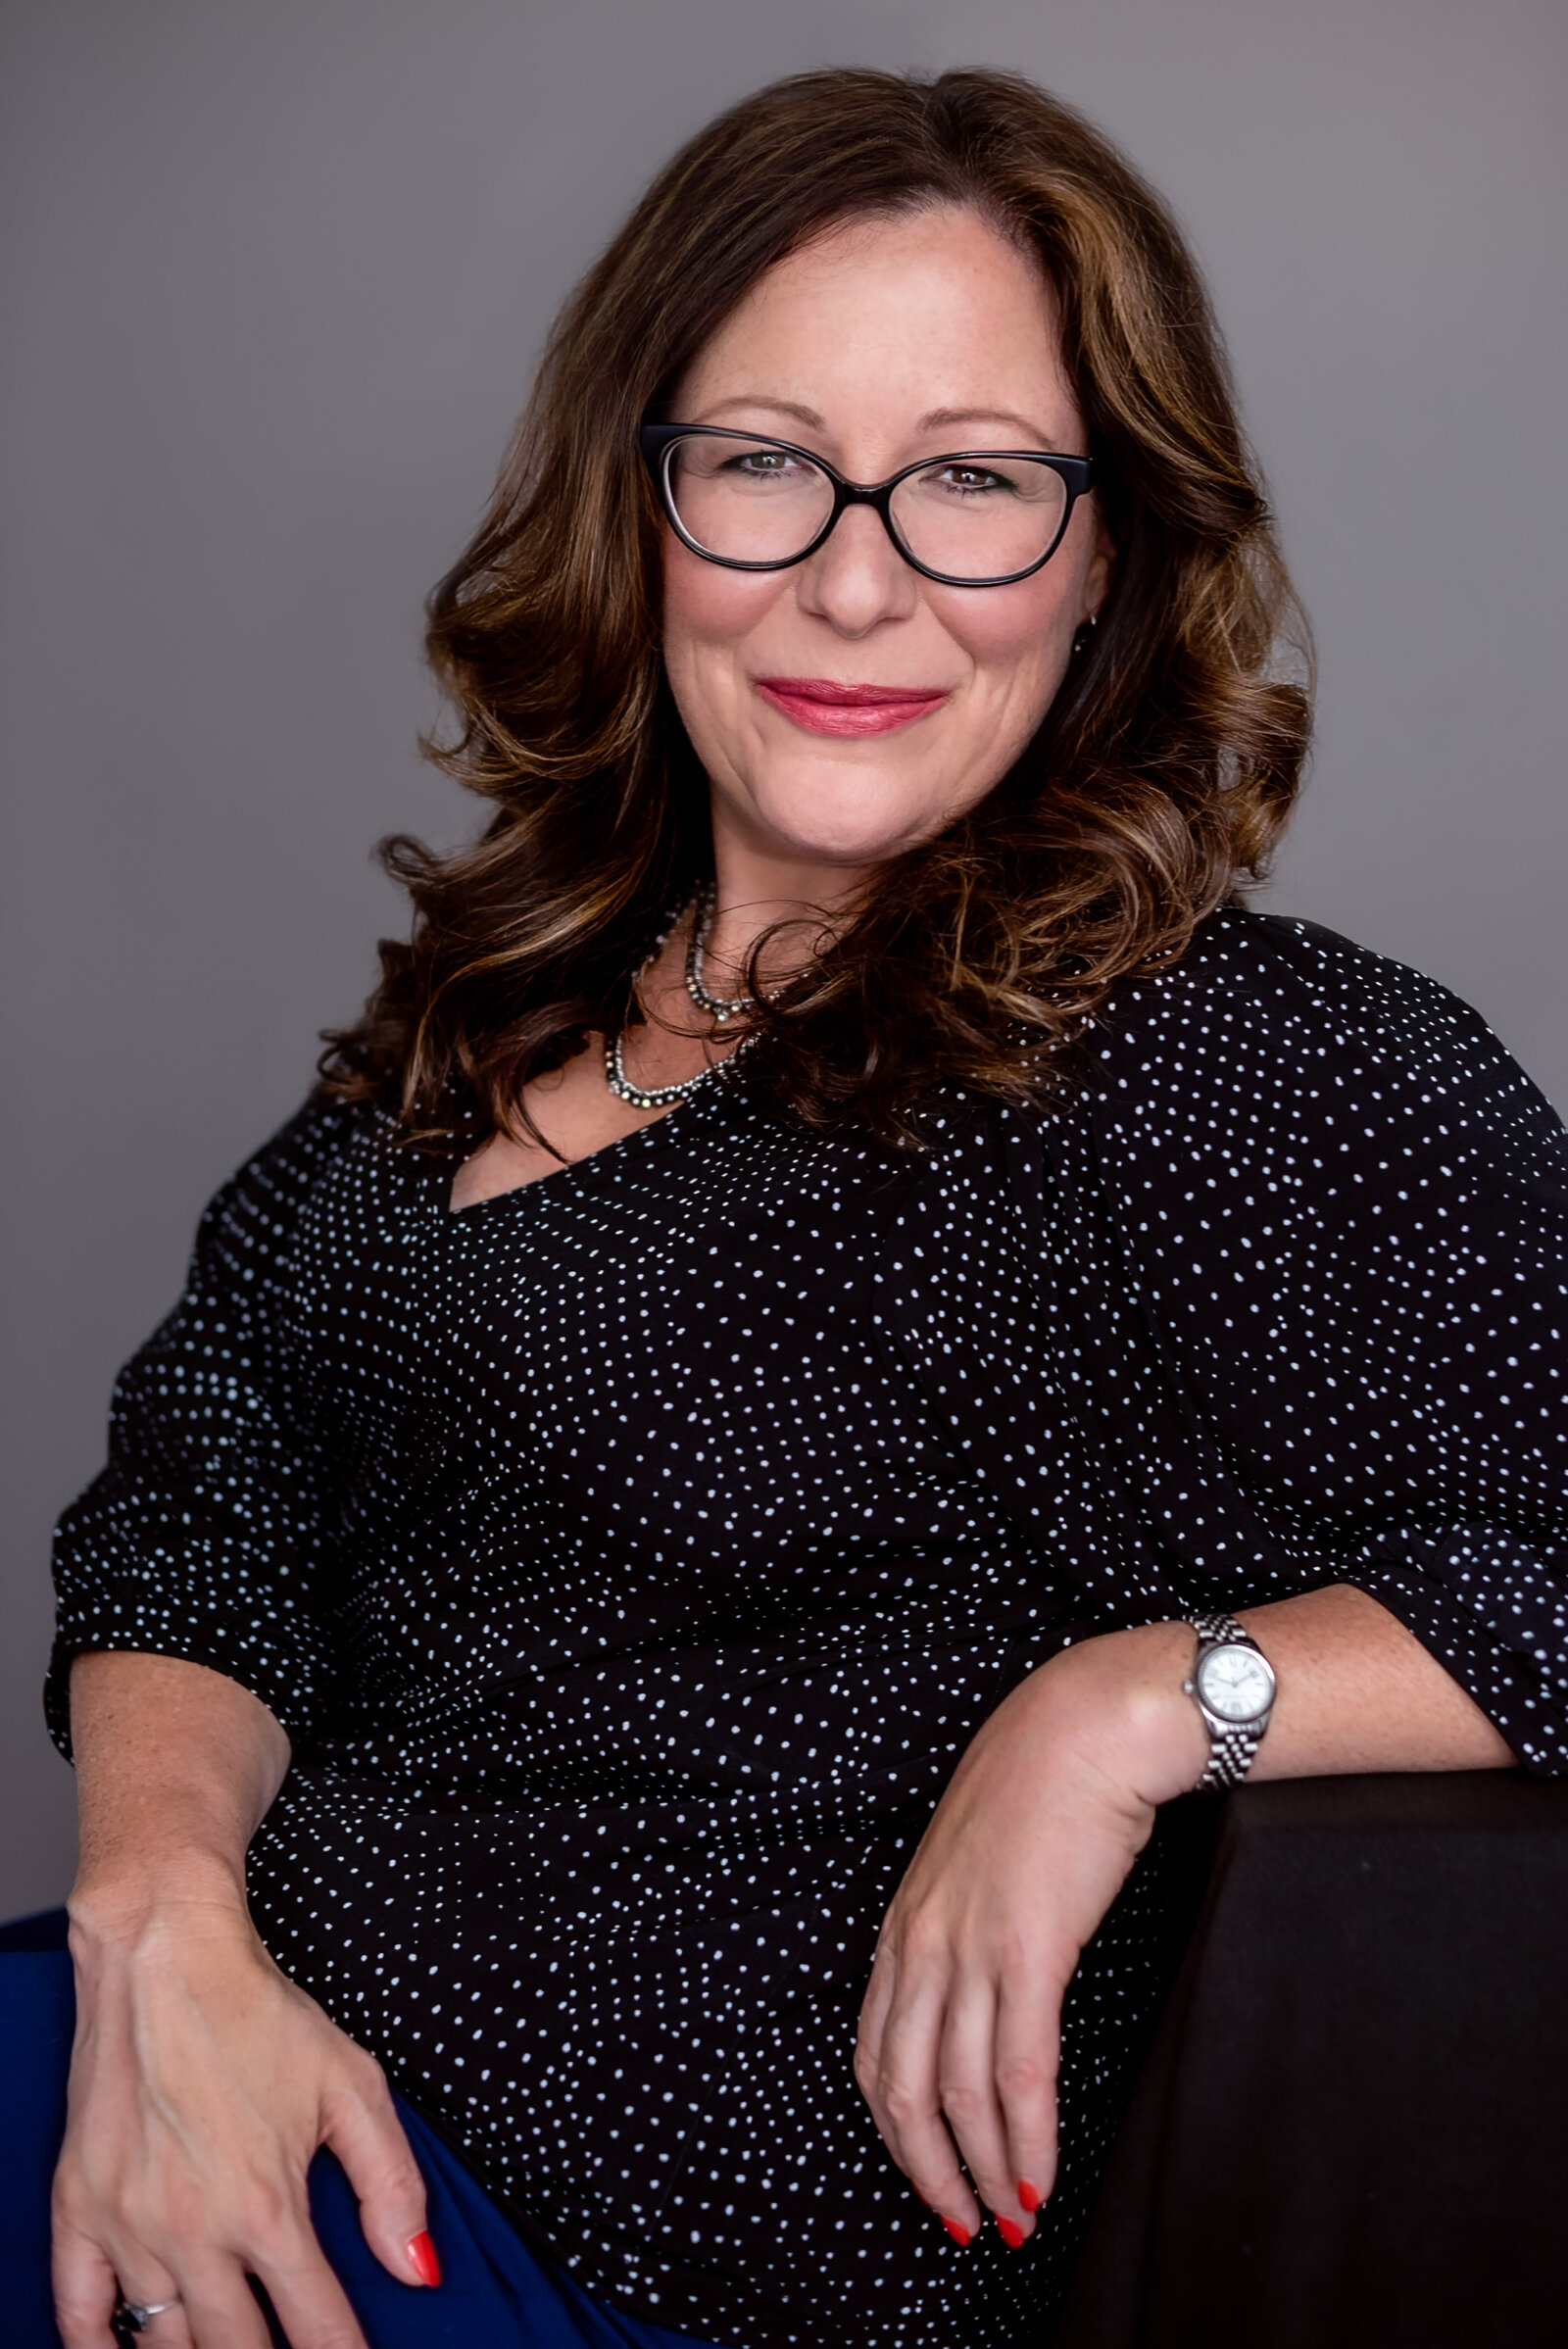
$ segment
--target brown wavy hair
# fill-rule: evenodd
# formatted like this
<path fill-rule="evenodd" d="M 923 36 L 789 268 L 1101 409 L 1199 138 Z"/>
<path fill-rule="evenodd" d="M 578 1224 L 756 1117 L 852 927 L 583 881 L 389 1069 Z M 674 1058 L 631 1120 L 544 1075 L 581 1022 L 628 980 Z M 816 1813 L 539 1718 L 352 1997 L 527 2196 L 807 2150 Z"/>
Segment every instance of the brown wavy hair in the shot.
<path fill-rule="evenodd" d="M 494 808 L 478 842 L 445 857 L 403 836 L 380 852 L 415 905 L 411 939 L 381 945 L 381 980 L 358 1026 L 329 1036 L 320 1068 L 327 1092 L 391 1105 L 408 1140 L 435 1148 L 476 1128 L 531 1135 L 521 1088 L 636 1014 L 635 974 L 670 912 L 711 868 L 705 784 L 664 682 L 661 652 L 661 517 L 639 456 L 638 430 L 760 272 L 842 220 L 948 205 L 975 207 L 1037 256 L 1056 297 L 1066 369 L 1087 425 L 1116 563 L 1097 628 L 1012 773 L 944 833 L 882 866 L 868 904 L 802 976 L 760 1007 L 736 1073 L 776 1113 L 819 1130 L 856 1125 L 896 1146 L 918 1141 L 912 1106 L 938 1083 L 1014 1103 L 1042 1098 L 1071 1066 L 1070 1043 L 1118 980 L 1178 958 L 1200 919 L 1262 870 L 1298 787 L 1309 726 L 1307 639 L 1246 444 L 1206 294 L 1177 226 L 1156 195 L 1090 122 L 1020 76 L 981 70 L 920 76 L 833 69 L 778 81 L 724 113 L 673 158 L 564 308 L 482 525 L 429 602 L 428 654 L 456 710 L 457 731 L 428 755 Z M 1294 644 L 1303 658 L 1294 678 L 1282 672 L 1278 648 Z"/>

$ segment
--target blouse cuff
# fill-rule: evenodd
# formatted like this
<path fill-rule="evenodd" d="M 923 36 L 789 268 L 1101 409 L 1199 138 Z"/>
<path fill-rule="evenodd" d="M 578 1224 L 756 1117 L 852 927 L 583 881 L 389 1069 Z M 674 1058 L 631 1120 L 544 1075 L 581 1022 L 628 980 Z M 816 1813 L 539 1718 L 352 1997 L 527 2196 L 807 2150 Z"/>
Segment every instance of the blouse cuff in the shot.
<path fill-rule="evenodd" d="M 303 1598 L 296 1598 L 290 1585 L 303 1591 L 306 1576 L 303 1564 L 270 1554 L 263 1605 L 239 1541 L 214 1530 L 194 1547 L 189 1520 L 164 1521 L 161 1540 L 145 1509 L 137 1509 L 135 1546 L 119 1573 L 100 1510 L 84 1543 L 91 1565 L 78 1556 L 61 1579 L 62 1597 L 43 1699 L 48 1730 L 62 1753 L 72 1759 L 69 1697 L 70 1665 L 77 1652 L 139 1651 L 202 1664 L 248 1688 L 279 1720 L 296 1753 L 319 1720 L 332 1675 L 330 1653 Z M 74 1548 L 74 1510 L 64 1520 L 57 1542 L 68 1554 Z"/>

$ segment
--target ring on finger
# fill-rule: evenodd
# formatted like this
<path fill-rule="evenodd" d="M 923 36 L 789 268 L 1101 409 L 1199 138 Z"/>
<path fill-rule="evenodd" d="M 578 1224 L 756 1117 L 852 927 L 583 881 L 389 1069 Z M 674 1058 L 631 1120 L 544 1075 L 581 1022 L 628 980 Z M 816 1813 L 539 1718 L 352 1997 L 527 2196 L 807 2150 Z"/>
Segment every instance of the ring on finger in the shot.
<path fill-rule="evenodd" d="M 140 2303 L 122 2296 L 115 2312 L 115 2319 L 134 2333 L 140 2333 L 153 2319 L 179 2306 L 178 2295 L 162 2302 L 151 2304 Z"/>

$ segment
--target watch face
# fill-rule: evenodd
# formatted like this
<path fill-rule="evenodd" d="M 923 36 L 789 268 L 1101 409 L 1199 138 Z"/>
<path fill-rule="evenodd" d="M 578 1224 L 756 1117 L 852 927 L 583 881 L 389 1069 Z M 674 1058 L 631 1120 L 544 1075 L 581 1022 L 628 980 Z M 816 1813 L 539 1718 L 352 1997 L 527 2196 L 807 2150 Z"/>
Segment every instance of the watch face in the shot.
<path fill-rule="evenodd" d="M 1251 1647 L 1230 1644 L 1211 1649 L 1199 1663 L 1196 1678 L 1199 1694 L 1211 1713 L 1228 1722 L 1242 1723 L 1254 1720 L 1268 1710 L 1274 1691 L 1273 1676 L 1266 1662 Z"/>

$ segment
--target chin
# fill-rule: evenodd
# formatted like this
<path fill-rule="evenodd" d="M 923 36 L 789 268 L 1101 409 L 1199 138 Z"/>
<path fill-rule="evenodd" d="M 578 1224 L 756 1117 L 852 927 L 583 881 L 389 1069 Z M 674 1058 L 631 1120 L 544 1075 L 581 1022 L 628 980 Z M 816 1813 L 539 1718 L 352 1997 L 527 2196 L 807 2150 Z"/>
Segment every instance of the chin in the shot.
<path fill-rule="evenodd" d="M 756 819 L 781 850 L 792 856 L 833 864 L 861 865 L 887 861 L 941 828 L 947 817 L 921 798 L 911 806 L 909 794 L 845 791 L 842 775 L 833 789 L 771 793 L 754 802 Z"/>

